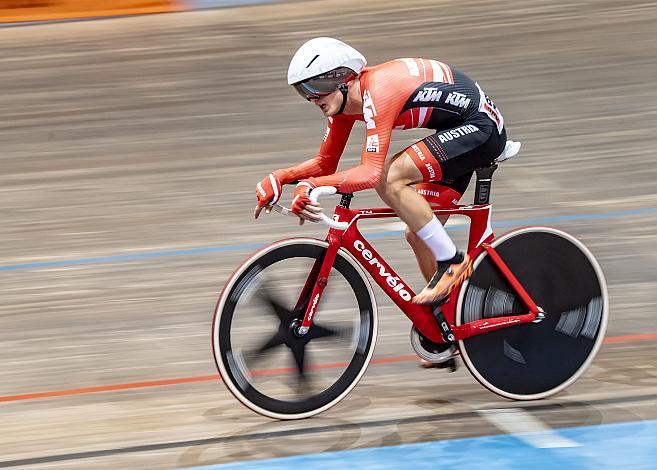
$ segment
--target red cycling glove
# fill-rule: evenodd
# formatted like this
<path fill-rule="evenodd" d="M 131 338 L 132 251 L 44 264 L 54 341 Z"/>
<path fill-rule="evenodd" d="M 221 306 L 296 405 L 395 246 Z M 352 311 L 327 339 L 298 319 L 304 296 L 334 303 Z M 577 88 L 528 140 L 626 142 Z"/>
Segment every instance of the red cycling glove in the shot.
<path fill-rule="evenodd" d="M 256 185 L 256 189 L 257 205 L 255 211 L 255 217 L 257 218 L 262 208 L 266 206 L 271 207 L 279 200 L 282 192 L 282 185 L 278 176 L 276 176 L 276 172 L 269 174 Z"/>
<path fill-rule="evenodd" d="M 305 209 L 307 205 L 311 203 L 309 196 L 309 192 L 315 188 L 315 185 L 307 180 L 303 180 L 297 184 L 294 192 L 291 209 L 293 213 L 299 216 L 301 212 Z"/>

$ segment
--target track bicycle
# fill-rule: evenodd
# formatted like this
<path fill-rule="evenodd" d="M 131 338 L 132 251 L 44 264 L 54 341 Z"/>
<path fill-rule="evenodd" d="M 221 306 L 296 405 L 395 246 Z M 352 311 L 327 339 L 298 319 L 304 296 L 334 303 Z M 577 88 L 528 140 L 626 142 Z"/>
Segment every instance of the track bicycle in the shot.
<path fill-rule="evenodd" d="M 608 293 L 602 270 L 589 250 L 574 237 L 558 229 L 534 226 L 518 228 L 496 238 L 493 233 L 489 200 L 493 173 L 500 163 L 518 152 L 520 144 L 509 141 L 504 152 L 490 166 L 478 168 L 474 204 L 437 206 L 435 196 L 444 188 L 434 183 L 416 185 L 416 190 L 429 201 L 435 215 L 463 215 L 470 219 L 468 252 L 474 264 L 471 277 L 452 291 L 441 305 L 417 305 L 411 302 L 414 292 L 357 229 L 360 220 L 397 217 L 391 208 L 350 209 L 353 194 L 343 194 L 332 218 L 322 214 L 322 221 L 330 227 L 326 239 L 294 238 L 277 241 L 257 251 L 238 267 L 224 287 L 215 310 L 212 332 L 214 356 L 220 375 L 230 392 L 251 410 L 274 419 L 298 419 L 313 416 L 340 402 L 357 385 L 372 357 L 377 335 L 378 314 L 375 297 L 366 272 L 412 322 L 411 343 L 418 356 L 433 363 L 443 363 L 454 369 L 454 354 L 458 352 L 467 368 L 484 387 L 503 397 L 519 400 L 533 400 L 551 396 L 572 384 L 589 366 L 602 343 L 608 319 Z M 337 192 L 333 187 L 321 187 L 311 191 L 311 200 Z M 291 214 L 287 208 L 277 205 L 276 210 L 284 214 Z"/>

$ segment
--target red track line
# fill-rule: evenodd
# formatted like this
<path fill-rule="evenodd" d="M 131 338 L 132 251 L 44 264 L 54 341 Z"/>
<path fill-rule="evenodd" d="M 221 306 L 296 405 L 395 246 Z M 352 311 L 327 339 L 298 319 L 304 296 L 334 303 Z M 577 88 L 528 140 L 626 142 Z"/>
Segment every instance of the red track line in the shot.
<path fill-rule="evenodd" d="M 0 396 L 0 402 L 12 402 L 33 399 L 58 397 L 121 390 L 191 383 L 219 380 L 221 376 L 216 375 L 201 376 L 159 380 L 79 388 L 73 389 L 4 396 Z M 609 337 L 603 339 L 603 344 L 643 341 L 657 339 L 657 333 L 643 334 Z M 402 356 L 372 359 L 370 364 L 385 364 L 401 362 L 417 361 L 418 357 L 414 355 Z M 293 372 L 292 367 L 254 371 L 253 375 L 273 375 Z M 335 363 L 319 364 L 311 368 L 315 369 L 323 369 L 344 367 L 347 363 Z"/>
<path fill-rule="evenodd" d="M 649 334 L 643 334 L 620 336 L 612 337 L 608 337 L 603 340 L 603 344 L 618 343 L 627 342 L 631 342 L 657 339 L 657 333 L 653 333 Z"/>
<path fill-rule="evenodd" d="M 130 389 L 187 383 L 200 382 L 219 379 L 219 375 L 214 375 L 210 376 L 190 377 L 184 378 L 159 380 L 100 386 L 54 391 L 8 396 L 0 396 L 0 402 L 5 402 L 16 401 L 40 398 L 45 398 L 75 395 L 90 393 Z"/>

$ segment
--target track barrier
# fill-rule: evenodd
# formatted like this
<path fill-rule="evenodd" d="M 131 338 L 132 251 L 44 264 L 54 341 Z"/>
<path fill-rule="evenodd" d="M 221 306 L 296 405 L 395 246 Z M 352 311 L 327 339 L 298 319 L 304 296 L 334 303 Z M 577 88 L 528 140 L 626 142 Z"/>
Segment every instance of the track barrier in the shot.
<path fill-rule="evenodd" d="M 198 9 L 234 6 L 261 3 L 267 3 L 273 0 L 0 0 L 0 24 L 22 23 L 97 18 L 116 16 L 137 15 L 155 13 L 163 13 Z"/>

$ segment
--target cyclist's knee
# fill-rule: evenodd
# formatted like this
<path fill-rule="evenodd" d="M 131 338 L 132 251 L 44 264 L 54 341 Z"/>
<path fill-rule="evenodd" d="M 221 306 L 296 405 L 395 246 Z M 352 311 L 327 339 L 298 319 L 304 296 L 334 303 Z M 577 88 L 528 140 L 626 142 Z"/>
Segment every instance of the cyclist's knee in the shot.
<path fill-rule="evenodd" d="M 392 177 L 388 174 L 385 178 L 381 178 L 375 188 L 380 197 L 384 198 L 388 196 L 393 196 L 399 193 L 400 189 L 404 186 L 408 185 L 410 183 L 406 183 L 402 180 Z"/>
<path fill-rule="evenodd" d="M 385 195 L 385 194 L 387 190 L 387 176 L 385 173 L 379 180 L 374 188 L 377 193 L 381 196 Z"/>
<path fill-rule="evenodd" d="M 422 180 L 422 175 L 413 162 L 412 158 L 405 152 L 401 152 L 391 165 L 389 173 L 389 180 L 394 183 L 400 185 L 405 186 L 419 182 Z"/>

